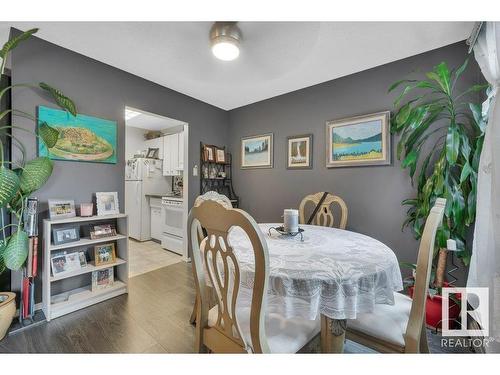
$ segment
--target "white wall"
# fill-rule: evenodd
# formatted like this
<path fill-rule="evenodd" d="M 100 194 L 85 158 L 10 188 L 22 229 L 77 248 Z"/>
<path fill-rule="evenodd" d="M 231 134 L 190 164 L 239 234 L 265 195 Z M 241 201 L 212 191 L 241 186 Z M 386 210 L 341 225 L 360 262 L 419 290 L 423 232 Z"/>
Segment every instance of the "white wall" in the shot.
<path fill-rule="evenodd" d="M 144 135 L 147 130 L 142 129 L 134 127 L 126 126 L 126 133 L 125 152 L 125 156 L 126 160 L 133 157 L 137 150 L 141 150 L 146 149 Z"/>

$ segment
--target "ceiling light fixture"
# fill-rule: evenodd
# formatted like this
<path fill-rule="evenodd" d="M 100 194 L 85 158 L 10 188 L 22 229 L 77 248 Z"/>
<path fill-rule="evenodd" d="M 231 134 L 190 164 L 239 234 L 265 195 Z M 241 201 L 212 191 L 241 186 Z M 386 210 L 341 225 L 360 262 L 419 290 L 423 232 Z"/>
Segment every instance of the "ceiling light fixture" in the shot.
<path fill-rule="evenodd" d="M 240 47 L 239 47 L 242 36 L 240 29 L 237 27 L 236 22 L 215 22 L 210 31 L 210 40 L 212 52 L 218 59 L 225 61 L 231 61 L 237 58 L 240 52 Z"/>

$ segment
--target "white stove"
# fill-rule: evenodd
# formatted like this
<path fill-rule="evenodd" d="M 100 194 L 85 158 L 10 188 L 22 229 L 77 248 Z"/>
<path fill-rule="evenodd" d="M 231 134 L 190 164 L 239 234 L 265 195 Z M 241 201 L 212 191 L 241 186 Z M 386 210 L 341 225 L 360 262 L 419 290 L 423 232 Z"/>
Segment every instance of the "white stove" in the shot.
<path fill-rule="evenodd" d="M 162 243 L 162 247 L 166 249 L 182 255 L 183 251 L 183 235 L 184 225 L 183 221 L 184 207 L 184 202 L 181 197 L 169 196 L 164 196 L 162 199 L 162 224 L 163 228 Z"/>

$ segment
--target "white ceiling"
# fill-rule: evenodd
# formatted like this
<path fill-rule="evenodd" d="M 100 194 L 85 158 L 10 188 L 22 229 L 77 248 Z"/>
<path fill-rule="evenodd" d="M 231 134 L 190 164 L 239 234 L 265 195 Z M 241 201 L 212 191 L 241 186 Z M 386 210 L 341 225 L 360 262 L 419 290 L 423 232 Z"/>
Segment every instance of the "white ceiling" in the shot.
<path fill-rule="evenodd" d="M 13 26 L 22 29 L 40 26 L 39 37 L 226 110 L 235 108 L 404 58 L 456 42 L 467 38 L 473 26 L 472 22 L 258 22 L 240 22 L 239 26 L 243 34 L 242 50 L 239 58 L 232 62 L 219 61 L 212 56 L 207 39 L 211 22 L 131 22 L 71 23 L 67 22 L 11 23 L 1 22 L 0 27 L 0 43 L 7 39 L 9 27 Z"/>
<path fill-rule="evenodd" d="M 140 114 L 132 118 L 126 120 L 126 126 L 128 126 L 148 130 L 159 131 L 186 124 L 184 122 L 166 117 L 160 116 L 131 108 L 130 109 L 136 112 L 140 112 Z"/>

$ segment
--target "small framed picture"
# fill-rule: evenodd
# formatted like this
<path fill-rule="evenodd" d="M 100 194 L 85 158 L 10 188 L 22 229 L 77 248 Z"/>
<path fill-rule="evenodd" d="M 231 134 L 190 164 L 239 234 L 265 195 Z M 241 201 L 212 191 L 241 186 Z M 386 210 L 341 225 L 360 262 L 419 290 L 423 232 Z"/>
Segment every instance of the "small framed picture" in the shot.
<path fill-rule="evenodd" d="M 287 138 L 287 169 L 312 169 L 312 146 L 313 134 L 306 134 L 308 135 L 291 136 Z"/>
<path fill-rule="evenodd" d="M 69 227 L 54 228 L 52 229 L 53 241 L 53 245 L 58 245 L 66 243 L 75 242 L 80 240 L 79 227 L 77 226 L 67 226 Z"/>
<path fill-rule="evenodd" d="M 109 243 L 107 244 L 98 245 L 94 247 L 94 257 L 96 266 L 101 265 L 114 263 L 116 260 L 115 243 Z"/>
<path fill-rule="evenodd" d="M 76 213 L 74 200 L 66 200 L 48 199 L 49 211 L 49 216 L 51 220 L 54 220 L 66 218 L 75 217 Z"/>
<path fill-rule="evenodd" d="M 267 168 L 273 168 L 273 133 L 260 135 L 241 138 L 241 169 Z"/>
<path fill-rule="evenodd" d="M 51 262 L 52 274 L 55 276 L 67 273 L 78 270 L 87 266 L 87 262 L 85 252 L 81 251 L 80 252 L 64 253 L 55 255 L 51 257 Z"/>
<path fill-rule="evenodd" d="M 158 157 L 159 152 L 159 148 L 148 148 L 147 155 L 146 153 L 146 158 L 152 158 L 157 159 Z"/>
<path fill-rule="evenodd" d="M 204 157 L 205 161 L 214 162 L 215 162 L 215 154 L 214 147 L 212 146 L 205 145 L 204 148 Z"/>
<path fill-rule="evenodd" d="M 114 272 L 113 267 L 112 267 L 92 272 L 92 281 L 91 290 L 94 291 L 105 289 L 113 285 L 114 281 Z"/>
<path fill-rule="evenodd" d="M 96 192 L 97 208 L 97 215 L 99 216 L 106 215 L 119 214 L 119 210 L 118 193 L 116 192 Z"/>
<path fill-rule="evenodd" d="M 90 225 L 90 235 L 91 239 L 96 239 L 108 237 L 112 237 L 117 235 L 116 229 L 115 229 L 114 225 L 110 224 L 103 224 L 99 225 Z"/>
<path fill-rule="evenodd" d="M 224 164 L 226 163 L 225 150 L 223 149 L 216 148 L 215 157 L 215 162 L 217 163 Z"/>

